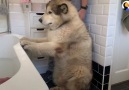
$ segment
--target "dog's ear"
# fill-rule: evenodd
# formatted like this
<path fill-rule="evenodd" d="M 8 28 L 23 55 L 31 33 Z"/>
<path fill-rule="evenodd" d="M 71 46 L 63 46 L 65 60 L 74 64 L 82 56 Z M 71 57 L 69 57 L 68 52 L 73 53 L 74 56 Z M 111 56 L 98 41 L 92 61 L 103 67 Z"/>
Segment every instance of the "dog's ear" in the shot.
<path fill-rule="evenodd" d="M 68 12 L 68 8 L 67 4 L 64 3 L 58 6 L 60 12 L 64 13 L 65 14 L 69 13 Z"/>

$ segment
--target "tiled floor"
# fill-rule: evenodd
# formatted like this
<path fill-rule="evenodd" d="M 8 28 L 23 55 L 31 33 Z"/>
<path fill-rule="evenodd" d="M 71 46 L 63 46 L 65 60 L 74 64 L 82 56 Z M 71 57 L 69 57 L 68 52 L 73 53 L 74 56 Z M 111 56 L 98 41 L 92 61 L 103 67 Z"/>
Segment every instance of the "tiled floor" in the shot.
<path fill-rule="evenodd" d="M 125 82 L 120 83 L 112 86 L 111 89 L 112 90 L 129 90 L 129 81 L 125 81 Z"/>
<path fill-rule="evenodd" d="M 96 88 L 92 83 L 91 86 L 90 90 L 98 90 L 100 89 Z"/>

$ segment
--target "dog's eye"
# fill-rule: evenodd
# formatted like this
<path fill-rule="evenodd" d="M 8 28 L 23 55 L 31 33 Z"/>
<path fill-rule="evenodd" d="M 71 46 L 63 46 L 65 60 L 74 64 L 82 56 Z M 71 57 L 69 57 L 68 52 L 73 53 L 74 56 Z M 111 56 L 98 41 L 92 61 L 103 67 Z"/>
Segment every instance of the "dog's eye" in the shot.
<path fill-rule="evenodd" d="M 52 12 L 50 11 L 47 13 L 52 14 Z"/>

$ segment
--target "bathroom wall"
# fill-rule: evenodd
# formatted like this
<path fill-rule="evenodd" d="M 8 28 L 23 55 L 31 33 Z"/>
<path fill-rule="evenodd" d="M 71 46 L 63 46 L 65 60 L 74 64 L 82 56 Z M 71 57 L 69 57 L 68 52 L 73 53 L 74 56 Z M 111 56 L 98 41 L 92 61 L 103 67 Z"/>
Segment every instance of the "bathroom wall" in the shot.
<path fill-rule="evenodd" d="M 11 32 L 16 34 L 25 35 L 25 19 L 24 15 L 25 15 L 22 10 L 20 3 L 20 0 L 9 0 L 9 8 L 10 22 L 10 28 Z"/>
<path fill-rule="evenodd" d="M 89 7 L 86 14 L 86 18 L 85 21 L 89 31 L 92 37 L 93 41 L 93 74 L 93 78 L 92 85 L 101 90 L 106 90 L 110 88 L 109 86 L 110 72 L 113 55 L 113 52 L 114 36 L 116 20 L 116 2 L 118 1 L 112 0 L 88 0 L 88 5 Z"/>
<path fill-rule="evenodd" d="M 113 26 L 115 21 L 113 15 L 114 15 L 114 11 L 112 9 L 112 12 L 109 12 L 109 5 L 113 7 L 112 2 L 111 4 L 109 0 L 90 0 L 88 1 L 89 9 L 87 10 L 86 19 L 86 23 L 87 25 L 93 40 L 93 46 L 94 46 L 93 48 L 94 56 L 93 60 L 103 66 L 106 66 L 111 65 L 111 61 L 110 57 L 112 56 L 112 52 L 113 38 L 112 40 L 114 33 L 114 28 Z"/>

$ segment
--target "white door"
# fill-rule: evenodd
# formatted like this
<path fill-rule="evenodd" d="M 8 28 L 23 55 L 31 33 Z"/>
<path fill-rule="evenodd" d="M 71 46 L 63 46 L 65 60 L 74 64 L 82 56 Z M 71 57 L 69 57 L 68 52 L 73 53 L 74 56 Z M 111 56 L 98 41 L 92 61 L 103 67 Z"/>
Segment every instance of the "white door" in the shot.
<path fill-rule="evenodd" d="M 124 26 L 123 24 L 122 26 L 121 19 L 122 11 L 121 4 L 121 0 L 119 0 L 119 5 L 117 17 L 119 18 L 117 18 L 117 22 L 116 26 L 117 25 L 115 34 L 114 49 L 114 53 L 112 67 L 112 74 L 111 83 L 114 84 L 124 81 L 129 80 L 129 30 L 128 32 Z"/>

